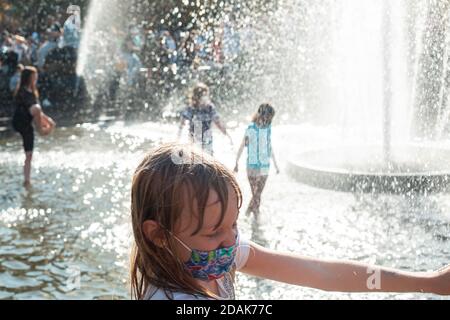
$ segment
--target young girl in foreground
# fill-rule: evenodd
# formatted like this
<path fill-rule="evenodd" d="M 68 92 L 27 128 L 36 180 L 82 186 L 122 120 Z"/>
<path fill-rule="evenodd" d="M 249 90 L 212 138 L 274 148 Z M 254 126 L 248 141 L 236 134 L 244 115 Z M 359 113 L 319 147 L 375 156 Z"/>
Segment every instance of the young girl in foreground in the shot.
<path fill-rule="evenodd" d="M 277 174 L 279 173 L 279 168 L 273 151 L 272 138 L 272 121 L 275 115 L 275 110 L 270 104 L 262 104 L 253 118 L 252 122 L 246 131 L 244 138 L 237 155 L 236 164 L 234 171 L 237 173 L 239 168 L 239 161 L 245 146 L 248 150 L 247 167 L 247 174 L 252 193 L 252 198 L 247 210 L 247 216 L 252 211 L 257 219 L 260 212 L 261 197 L 266 185 L 269 176 L 271 159 L 273 160 Z"/>
<path fill-rule="evenodd" d="M 333 261 L 274 251 L 240 239 L 237 222 L 242 201 L 242 194 L 232 172 L 207 154 L 179 145 L 165 145 L 147 155 L 137 169 L 133 179 L 131 201 L 131 213 L 135 244 L 132 257 L 131 280 L 133 296 L 138 299 L 167 300 L 234 299 L 234 277 L 236 271 L 263 278 L 328 291 L 351 292 L 420 292 L 450 295 L 450 266 L 435 272 L 417 273 L 372 266 L 357 262 Z M 368 270 L 376 271 L 381 281 L 379 287 L 372 290 Z"/>

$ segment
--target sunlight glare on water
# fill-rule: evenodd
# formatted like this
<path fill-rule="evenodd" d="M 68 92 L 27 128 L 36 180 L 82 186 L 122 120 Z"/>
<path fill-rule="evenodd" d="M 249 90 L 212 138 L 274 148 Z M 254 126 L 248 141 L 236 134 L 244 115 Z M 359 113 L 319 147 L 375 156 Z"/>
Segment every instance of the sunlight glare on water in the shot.
<path fill-rule="evenodd" d="M 174 126 L 155 123 L 127 124 L 118 122 L 109 126 L 84 125 L 71 129 L 62 129 L 49 140 L 39 141 L 40 148 L 35 158 L 36 168 L 36 181 L 30 193 L 20 190 L 21 168 L 17 155 L 21 147 L 18 139 L 10 139 L 7 147 L 1 150 L 0 172 L 9 187 L 0 191 L 0 272 L 1 276 L 0 297 L 5 298 L 83 299 L 130 298 L 127 285 L 129 252 L 132 241 L 129 208 L 131 176 L 145 152 L 159 143 L 173 141 Z M 433 269 L 446 262 L 450 253 L 448 244 L 450 231 L 450 198 L 446 195 L 408 197 L 375 195 L 357 195 L 319 190 L 300 185 L 284 172 L 278 176 L 272 174 L 264 197 L 261 218 L 257 223 L 242 214 L 240 221 L 244 236 L 270 248 L 314 256 L 357 260 L 418 271 Z M 421 295 L 367 295 L 334 294 L 290 286 L 239 275 L 238 297 L 245 299 L 292 299 L 409 298 L 434 298 Z M 275 130 L 274 142 L 280 154 L 288 154 L 293 136 L 307 132 L 319 142 L 322 131 L 307 127 L 281 126 Z M 68 272 L 75 266 L 81 273 L 81 287 L 76 290 L 67 290 Z M 217 151 L 219 157 L 229 168 L 234 164 L 234 150 L 229 146 Z M 237 176 L 244 191 L 244 206 L 249 202 L 249 187 L 244 173 Z M 235 141 L 240 139 L 244 128 L 240 126 L 232 134 Z M 227 139 L 217 135 L 217 145 L 227 146 Z M 301 147 L 308 148 L 306 140 Z"/>

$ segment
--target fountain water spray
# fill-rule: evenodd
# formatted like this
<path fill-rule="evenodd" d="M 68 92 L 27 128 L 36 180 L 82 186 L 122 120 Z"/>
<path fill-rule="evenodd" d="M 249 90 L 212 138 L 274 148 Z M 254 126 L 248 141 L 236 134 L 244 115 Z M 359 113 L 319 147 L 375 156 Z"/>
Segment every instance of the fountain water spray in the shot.
<path fill-rule="evenodd" d="M 343 24 L 336 29 L 340 39 L 352 39 L 348 42 L 338 41 L 346 54 L 341 61 L 353 60 L 347 64 L 338 64 L 337 68 L 345 78 L 337 86 L 338 90 L 344 90 L 344 94 L 339 95 L 338 110 L 346 110 L 345 121 L 341 129 L 357 136 L 351 145 L 334 146 L 328 149 L 315 150 L 295 155 L 290 163 L 290 168 L 293 175 L 303 182 L 318 187 L 347 191 L 379 192 L 398 193 L 447 191 L 450 177 L 450 150 L 430 147 L 429 143 L 416 143 L 410 135 L 411 127 L 421 123 L 429 127 L 436 127 L 430 116 L 436 108 L 434 102 L 437 95 L 430 96 L 435 88 L 436 78 L 430 79 L 429 70 L 440 70 L 441 66 L 436 57 L 429 59 L 427 48 L 442 48 L 442 43 L 439 39 L 439 34 L 433 36 L 434 41 L 430 44 L 427 38 L 431 36 L 422 30 L 430 30 L 429 21 L 439 25 L 443 21 L 434 19 L 436 9 L 432 5 L 426 20 L 416 19 L 415 24 L 408 20 L 414 5 L 406 1 L 388 1 L 366 4 L 374 7 L 366 18 L 364 4 L 351 1 L 338 2 L 342 5 L 340 13 Z M 410 81 L 411 70 L 410 65 L 419 66 L 415 69 L 417 84 Z M 357 31 L 345 27 L 346 22 Z M 421 37 L 424 44 L 414 42 Z M 364 88 L 369 99 L 364 100 Z M 367 42 L 361 37 L 357 36 L 363 33 Z M 442 86 L 439 76 L 438 90 Z M 422 109 L 417 113 L 417 103 Z M 421 21 L 425 23 L 425 27 L 420 26 Z M 377 132 L 382 133 L 377 140 Z M 417 33 L 414 38 L 410 33 Z M 368 138 L 363 137 L 366 131 Z M 339 56 L 339 51 L 333 55 Z M 416 65 L 415 59 L 420 60 Z"/>

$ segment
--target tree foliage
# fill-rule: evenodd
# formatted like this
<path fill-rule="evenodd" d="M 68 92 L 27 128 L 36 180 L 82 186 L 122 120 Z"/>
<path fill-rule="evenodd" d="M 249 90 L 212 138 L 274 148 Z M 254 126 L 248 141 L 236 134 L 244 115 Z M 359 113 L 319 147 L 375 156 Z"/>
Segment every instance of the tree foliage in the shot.
<path fill-rule="evenodd" d="M 84 11 L 88 8 L 89 0 L 29 0 L 25 1 L 9 0 L 0 0 L 0 24 L 2 24 L 6 27 L 14 29 L 25 29 L 25 31 L 34 30 L 41 31 L 46 28 L 47 18 L 50 15 L 55 16 L 57 18 L 64 18 L 66 15 L 66 9 L 71 4 L 79 5 Z"/>
<path fill-rule="evenodd" d="M 241 18 L 255 13 L 264 14 L 272 10 L 276 7 L 278 0 L 272 0 L 246 1 L 244 0 L 129 0 L 133 2 L 125 14 L 129 15 L 130 19 L 134 19 L 140 22 L 144 21 L 148 25 L 157 27 L 161 25 L 168 29 L 177 30 L 177 29 L 204 28 L 214 24 L 218 18 L 226 14 L 233 14 L 237 18 Z M 65 15 L 66 8 L 71 4 L 79 5 L 85 14 L 88 9 L 90 1 L 96 0 L 29 0 L 25 1 L 9 0 L 0 0 L 0 24 L 40 31 L 46 28 L 47 16 L 52 15 L 58 18 L 62 19 Z"/>

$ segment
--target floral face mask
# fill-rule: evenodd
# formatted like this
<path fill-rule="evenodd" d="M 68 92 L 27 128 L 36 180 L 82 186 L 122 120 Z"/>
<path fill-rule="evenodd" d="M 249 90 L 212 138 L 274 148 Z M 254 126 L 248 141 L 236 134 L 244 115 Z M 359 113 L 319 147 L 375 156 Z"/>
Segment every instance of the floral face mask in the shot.
<path fill-rule="evenodd" d="M 239 235 L 236 236 L 236 241 L 233 246 L 226 248 L 222 248 L 210 251 L 203 251 L 189 248 L 186 244 L 173 234 L 173 237 L 179 241 L 185 248 L 191 252 L 191 256 L 188 262 L 185 262 L 185 265 L 188 270 L 195 279 L 206 281 L 210 281 L 222 278 L 230 271 L 235 261 L 237 249 L 239 245 Z"/>

